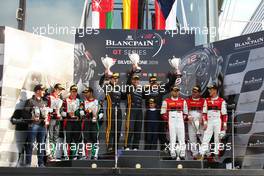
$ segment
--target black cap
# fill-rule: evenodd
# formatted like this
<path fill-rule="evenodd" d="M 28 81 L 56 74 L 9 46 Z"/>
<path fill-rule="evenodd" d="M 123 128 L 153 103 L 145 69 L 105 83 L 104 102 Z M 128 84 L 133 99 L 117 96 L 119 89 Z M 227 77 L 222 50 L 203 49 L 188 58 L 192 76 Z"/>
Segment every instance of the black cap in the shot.
<path fill-rule="evenodd" d="M 201 88 L 198 84 L 197 86 L 195 86 L 191 89 L 194 91 L 196 91 L 201 92 Z"/>
<path fill-rule="evenodd" d="M 210 89 L 218 89 L 218 87 L 216 83 L 212 83 L 208 85 L 207 88 Z"/>
<path fill-rule="evenodd" d="M 175 85 L 171 87 L 171 91 L 179 91 L 181 89 L 176 85 Z"/>
<path fill-rule="evenodd" d="M 152 76 L 149 78 L 149 82 L 153 81 L 157 81 L 157 77 L 153 75 L 154 76 Z"/>
<path fill-rule="evenodd" d="M 93 89 L 90 87 L 85 88 L 82 92 L 83 93 L 93 92 Z"/>
<path fill-rule="evenodd" d="M 111 78 L 115 78 L 116 79 L 120 77 L 119 73 L 116 73 L 116 72 L 112 74 Z"/>
<path fill-rule="evenodd" d="M 70 91 L 74 90 L 78 91 L 78 89 L 77 85 L 73 85 L 70 87 Z"/>
<path fill-rule="evenodd" d="M 56 85 L 55 83 L 54 89 L 65 90 L 65 88 L 61 85 L 63 84 L 58 83 Z"/>
<path fill-rule="evenodd" d="M 37 84 L 34 88 L 34 92 L 35 92 L 39 90 L 45 90 L 45 87 L 41 84 Z"/>

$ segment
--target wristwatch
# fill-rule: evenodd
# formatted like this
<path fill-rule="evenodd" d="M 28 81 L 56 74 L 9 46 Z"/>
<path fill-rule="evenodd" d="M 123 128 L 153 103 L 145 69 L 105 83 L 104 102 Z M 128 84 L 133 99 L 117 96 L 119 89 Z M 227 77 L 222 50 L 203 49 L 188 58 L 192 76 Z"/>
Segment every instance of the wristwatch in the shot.
<path fill-rule="evenodd" d="M 87 52 L 83 43 L 78 43 L 80 44 L 76 44 L 74 50 L 74 83 L 76 83 L 76 84 L 81 80 L 82 83 L 86 83 L 88 84 L 91 79 L 92 79 L 94 75 L 94 71 L 96 66 L 96 63 L 92 58 L 89 52 L 88 51 Z"/>
<path fill-rule="evenodd" d="M 222 72 L 221 74 L 223 59 L 218 53 L 218 49 L 211 47 L 202 47 L 200 48 L 195 50 L 188 53 L 182 58 L 181 63 L 179 68 L 182 74 L 180 88 L 181 95 L 184 97 L 188 97 L 191 96 L 192 92 L 192 88 L 198 84 L 201 88 L 201 93 L 203 94 L 207 89 L 207 88 L 208 83 L 217 83 L 217 85 L 223 84 L 222 83 Z"/>

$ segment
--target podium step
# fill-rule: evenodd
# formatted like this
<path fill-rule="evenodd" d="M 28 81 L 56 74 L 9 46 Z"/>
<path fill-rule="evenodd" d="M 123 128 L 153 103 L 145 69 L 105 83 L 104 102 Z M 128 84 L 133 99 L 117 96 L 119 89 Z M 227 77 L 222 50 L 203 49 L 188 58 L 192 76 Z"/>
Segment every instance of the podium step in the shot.
<path fill-rule="evenodd" d="M 206 163 L 206 161 L 201 161 L 185 160 L 181 161 L 171 160 L 161 160 L 160 163 L 160 168 L 170 168 L 174 169 L 181 168 L 196 168 L 200 169 L 204 167 Z"/>
<path fill-rule="evenodd" d="M 127 151 L 123 150 L 119 152 L 118 165 L 118 167 L 123 168 L 136 168 L 134 167 L 139 166 L 142 168 L 159 168 L 160 155 L 160 151 L 156 150 L 139 150 L 135 151 L 131 150 Z"/>
<path fill-rule="evenodd" d="M 68 160 L 66 161 L 59 161 L 49 162 L 47 166 L 48 167 L 81 167 L 92 168 L 92 165 L 96 164 L 96 167 L 99 168 L 113 168 L 115 165 L 115 161 L 113 160 Z"/>

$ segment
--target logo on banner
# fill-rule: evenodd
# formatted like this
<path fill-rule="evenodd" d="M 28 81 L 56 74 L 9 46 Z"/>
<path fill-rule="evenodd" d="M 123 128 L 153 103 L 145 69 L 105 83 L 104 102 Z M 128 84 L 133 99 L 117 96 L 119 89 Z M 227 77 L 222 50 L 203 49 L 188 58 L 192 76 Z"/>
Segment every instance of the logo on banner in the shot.
<path fill-rule="evenodd" d="M 140 55 L 146 55 L 147 53 L 147 51 L 149 51 L 153 52 L 152 57 L 155 57 L 161 50 L 164 43 L 164 42 L 161 36 L 157 33 L 149 33 L 147 34 L 143 34 L 140 36 L 127 35 L 125 39 L 123 40 L 105 40 L 105 46 L 106 48 L 115 50 L 116 53 L 127 55 L 129 54 L 136 53 Z"/>
<path fill-rule="evenodd" d="M 244 48 L 254 46 L 259 45 L 264 43 L 264 37 L 261 37 L 256 39 L 249 37 L 247 37 L 246 41 L 241 42 L 239 43 L 235 43 L 234 45 L 236 50 L 237 49 Z"/>
<path fill-rule="evenodd" d="M 263 76 L 264 70 L 264 69 L 257 69 L 259 70 L 254 70 L 247 72 L 244 78 L 242 87 L 241 92 L 247 92 L 254 91 L 260 89 L 263 83 L 263 79 L 264 75 Z"/>
<path fill-rule="evenodd" d="M 257 111 L 261 111 L 264 110 L 264 92 L 263 90 L 260 96 L 258 105 L 257 110 Z"/>
<path fill-rule="evenodd" d="M 234 126 L 236 130 L 236 134 L 246 134 L 250 131 L 255 117 L 255 113 L 247 113 L 245 114 L 240 114 L 235 117 L 235 124 Z"/>
<path fill-rule="evenodd" d="M 247 65 L 249 55 L 249 51 L 244 51 L 246 52 L 236 53 L 231 55 L 227 66 L 226 75 L 231 74 L 242 72 L 244 71 Z"/>
<path fill-rule="evenodd" d="M 253 155 L 260 154 L 264 153 L 264 133 L 255 133 L 251 135 L 248 142 L 247 146 L 246 155 Z"/>

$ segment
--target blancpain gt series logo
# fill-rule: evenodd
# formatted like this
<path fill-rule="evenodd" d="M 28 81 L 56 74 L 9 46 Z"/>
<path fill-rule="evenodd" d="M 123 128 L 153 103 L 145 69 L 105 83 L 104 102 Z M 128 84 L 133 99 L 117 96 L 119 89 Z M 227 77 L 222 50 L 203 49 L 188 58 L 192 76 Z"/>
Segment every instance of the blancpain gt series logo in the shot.
<path fill-rule="evenodd" d="M 152 52 L 153 52 L 152 57 L 156 56 L 159 53 L 163 46 L 164 42 L 164 41 L 161 36 L 157 33 L 151 33 L 147 34 L 144 34 L 139 36 L 127 35 L 124 40 L 105 40 L 105 46 L 106 48 L 117 49 L 129 49 L 148 50 Z"/>
<path fill-rule="evenodd" d="M 235 48 L 241 48 L 248 47 L 261 44 L 264 43 L 264 38 L 262 37 L 261 37 L 257 39 L 253 39 L 250 37 L 248 37 L 246 41 L 238 43 L 233 44 L 235 45 Z"/>
<path fill-rule="evenodd" d="M 130 40 L 122 41 L 106 40 L 106 46 L 129 46 L 136 47 L 140 46 L 143 47 L 141 46 L 146 47 L 152 46 L 154 45 L 154 41 L 150 40 L 144 41 L 134 41 Z"/>

